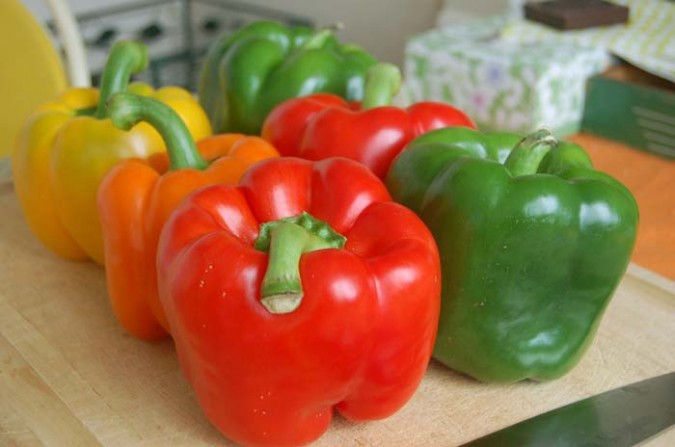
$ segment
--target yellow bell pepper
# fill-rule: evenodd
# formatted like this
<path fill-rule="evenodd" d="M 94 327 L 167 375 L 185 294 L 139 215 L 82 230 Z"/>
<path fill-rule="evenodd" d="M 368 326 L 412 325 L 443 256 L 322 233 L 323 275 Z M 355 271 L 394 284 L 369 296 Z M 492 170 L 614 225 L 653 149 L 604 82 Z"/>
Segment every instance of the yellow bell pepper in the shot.
<path fill-rule="evenodd" d="M 44 245 L 56 254 L 67 259 L 80 260 L 92 259 L 100 264 L 104 263 L 103 237 L 96 206 L 97 188 L 108 170 L 122 160 L 129 158 L 146 158 L 152 154 L 165 150 L 163 140 L 157 131 L 147 123 L 140 123 L 128 131 L 117 130 L 107 116 L 106 101 L 112 94 L 128 90 L 134 93 L 155 98 L 169 105 L 184 121 L 194 139 L 201 139 L 212 134 L 206 113 L 189 92 L 177 87 L 167 87 L 156 90 L 145 84 L 128 84 L 132 75 L 145 69 L 148 63 L 147 49 L 142 43 L 119 42 L 113 46 L 104 70 L 100 89 L 70 89 L 54 102 L 41 105 L 27 121 L 17 139 L 12 159 L 14 185 L 26 219 L 32 231 Z"/>

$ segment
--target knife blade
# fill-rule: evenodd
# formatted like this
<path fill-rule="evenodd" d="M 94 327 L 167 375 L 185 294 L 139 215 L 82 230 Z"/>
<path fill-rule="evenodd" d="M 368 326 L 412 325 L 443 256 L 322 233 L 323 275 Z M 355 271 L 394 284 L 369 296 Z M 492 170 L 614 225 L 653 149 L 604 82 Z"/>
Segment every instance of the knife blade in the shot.
<path fill-rule="evenodd" d="M 602 393 L 550 411 L 515 424 L 465 444 L 466 447 L 551 446 L 624 447 L 632 446 L 660 433 L 675 423 L 675 371 Z"/>

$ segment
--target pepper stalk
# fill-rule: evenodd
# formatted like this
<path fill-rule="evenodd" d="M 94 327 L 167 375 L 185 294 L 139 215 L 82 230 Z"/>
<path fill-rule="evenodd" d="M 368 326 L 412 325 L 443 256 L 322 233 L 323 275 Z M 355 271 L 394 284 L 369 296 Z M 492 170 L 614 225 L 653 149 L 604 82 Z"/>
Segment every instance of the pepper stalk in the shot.
<path fill-rule="evenodd" d="M 94 116 L 99 119 L 103 119 L 107 117 L 107 109 L 106 104 L 111 95 L 120 92 L 125 92 L 129 84 L 131 76 L 144 70 L 148 66 L 149 60 L 147 47 L 140 43 L 132 41 L 119 41 L 113 45 L 105 65 L 102 75 L 99 102 Z"/>
<path fill-rule="evenodd" d="M 165 142 L 170 164 L 169 170 L 190 169 L 203 170 L 209 165 L 200 154 L 186 125 L 177 113 L 167 105 L 156 99 L 128 93 L 116 93 L 110 98 L 108 106 L 108 114 L 114 126 L 120 129 L 127 131 L 141 121 L 147 122 L 159 132 Z"/>
<path fill-rule="evenodd" d="M 540 164 L 549 151 L 557 147 L 559 143 L 549 130 L 545 129 L 539 129 L 523 138 L 512 150 L 503 164 L 509 172 L 514 176 L 518 176 L 529 175 L 537 173 Z"/>
<path fill-rule="evenodd" d="M 263 305 L 270 313 L 281 314 L 293 312 L 300 306 L 303 296 L 302 283 L 299 270 L 300 259 L 303 254 L 322 249 L 343 248 L 346 242 L 346 238 L 331 228 L 328 224 L 304 212 L 300 215 L 268 222 L 261 225 L 259 235 L 255 242 L 255 248 L 269 253 L 269 260 L 267 269 L 261 285 L 261 301 Z"/>
<path fill-rule="evenodd" d="M 364 96 L 360 106 L 362 110 L 378 107 L 391 105 L 394 97 L 398 92 L 401 86 L 402 78 L 399 68 L 393 64 L 385 63 L 379 63 L 369 68 L 366 75 Z"/>

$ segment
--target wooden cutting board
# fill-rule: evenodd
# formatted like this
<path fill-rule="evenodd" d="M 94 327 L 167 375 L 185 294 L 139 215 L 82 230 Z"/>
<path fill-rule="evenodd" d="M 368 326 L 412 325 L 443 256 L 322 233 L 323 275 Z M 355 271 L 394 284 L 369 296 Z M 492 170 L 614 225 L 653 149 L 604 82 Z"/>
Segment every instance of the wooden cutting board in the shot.
<path fill-rule="evenodd" d="M 11 186 L 0 191 L 0 257 L 2 264 L 0 271 L 0 446 L 202 446 L 231 445 L 204 418 L 194 396 L 180 372 L 172 342 L 145 343 L 126 335 L 114 319 L 107 301 L 103 269 L 91 263 L 71 263 L 55 257 L 45 250 L 27 229 Z M 638 267 L 631 266 L 606 312 L 594 343 L 580 364 L 563 379 L 541 384 L 527 382 L 509 385 L 484 385 L 453 372 L 433 360 L 415 396 L 401 411 L 384 421 L 356 424 L 336 416 L 328 432 L 314 445 L 321 446 L 453 446 L 562 405 L 619 386 L 675 370 L 675 284 Z M 675 430 L 671 430 L 648 443 L 657 446 L 675 445 Z"/>

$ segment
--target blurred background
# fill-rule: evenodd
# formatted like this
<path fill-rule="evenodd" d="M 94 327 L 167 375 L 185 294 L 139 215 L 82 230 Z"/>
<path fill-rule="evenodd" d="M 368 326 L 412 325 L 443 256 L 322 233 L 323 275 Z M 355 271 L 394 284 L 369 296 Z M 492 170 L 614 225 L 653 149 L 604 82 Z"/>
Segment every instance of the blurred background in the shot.
<path fill-rule="evenodd" d="M 340 33 L 341 39 L 364 45 L 379 58 L 403 66 L 406 39 L 441 24 L 460 22 L 520 9 L 523 0 L 476 0 L 469 2 L 458 0 L 346 0 L 327 2 L 304 0 L 244 0 L 240 1 L 214 0 L 68 0 L 69 7 L 76 17 L 85 42 L 93 73 L 97 74 L 104 62 L 110 43 L 121 38 L 139 38 L 148 44 L 154 61 L 152 74 L 159 83 L 171 82 L 185 84 L 190 81 L 190 70 L 193 66 L 185 55 L 199 56 L 216 35 L 236 29 L 251 20 L 268 19 L 320 27 L 340 22 L 345 26 Z M 36 16 L 55 31 L 51 12 L 45 0 L 21 0 Z"/>

